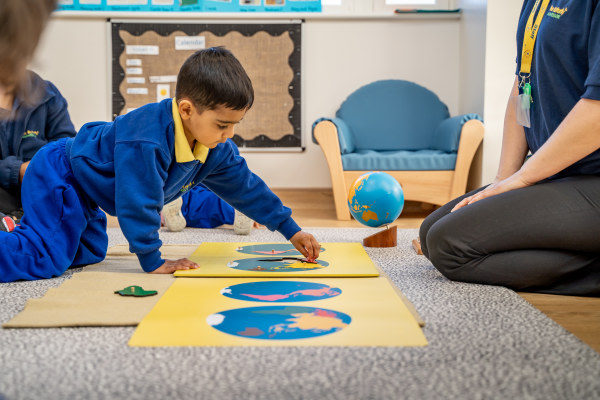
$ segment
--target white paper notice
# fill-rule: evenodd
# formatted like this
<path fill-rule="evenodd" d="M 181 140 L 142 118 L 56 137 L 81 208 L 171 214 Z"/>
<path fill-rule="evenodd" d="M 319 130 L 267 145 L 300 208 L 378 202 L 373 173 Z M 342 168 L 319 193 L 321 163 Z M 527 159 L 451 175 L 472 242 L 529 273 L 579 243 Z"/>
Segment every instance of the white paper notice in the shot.
<path fill-rule="evenodd" d="M 174 5 L 174 0 L 152 0 L 152 5 Z"/>
<path fill-rule="evenodd" d="M 171 98 L 170 93 L 170 85 L 168 84 L 158 84 L 157 87 L 157 102 L 159 102 L 165 99 Z"/>
<path fill-rule="evenodd" d="M 167 75 L 163 76 L 150 76 L 148 80 L 152 83 L 167 83 L 176 82 L 177 80 L 177 76 L 175 75 Z"/>
<path fill-rule="evenodd" d="M 142 60 L 140 59 L 126 59 L 126 65 L 129 66 L 142 66 Z"/>
<path fill-rule="evenodd" d="M 148 95 L 148 89 L 146 88 L 127 88 L 127 94 Z"/>
<path fill-rule="evenodd" d="M 126 48 L 126 54 L 149 55 L 158 55 L 159 53 L 159 47 L 154 45 L 127 45 Z"/>
<path fill-rule="evenodd" d="M 126 68 L 126 74 L 131 75 L 141 75 L 143 71 L 142 68 L 134 67 L 130 68 Z"/>
<path fill-rule="evenodd" d="M 127 77 L 126 82 L 129 84 L 145 84 L 145 78 L 143 77 Z"/>
<path fill-rule="evenodd" d="M 175 50 L 200 50 L 205 48 L 206 41 L 204 36 L 175 36 Z"/>
<path fill-rule="evenodd" d="M 122 5 L 147 5 L 147 0 L 107 0 L 107 5 L 109 6 L 113 5 L 117 6 Z"/>

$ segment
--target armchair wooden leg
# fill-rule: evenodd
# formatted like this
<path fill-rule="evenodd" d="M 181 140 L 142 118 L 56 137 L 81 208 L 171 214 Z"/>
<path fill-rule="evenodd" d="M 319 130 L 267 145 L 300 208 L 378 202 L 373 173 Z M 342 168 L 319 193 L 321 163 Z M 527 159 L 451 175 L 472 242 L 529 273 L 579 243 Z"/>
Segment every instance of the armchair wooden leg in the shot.
<path fill-rule="evenodd" d="M 343 179 L 332 181 L 332 187 L 333 191 L 334 203 L 336 211 L 336 215 L 338 220 L 351 220 L 351 215 L 347 203 L 347 191 Z"/>

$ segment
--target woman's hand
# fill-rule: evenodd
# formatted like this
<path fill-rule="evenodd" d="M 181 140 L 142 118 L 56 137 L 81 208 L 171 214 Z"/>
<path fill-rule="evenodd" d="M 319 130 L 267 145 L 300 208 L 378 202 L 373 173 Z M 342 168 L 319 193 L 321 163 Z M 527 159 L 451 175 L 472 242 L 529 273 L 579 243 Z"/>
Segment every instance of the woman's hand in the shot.
<path fill-rule="evenodd" d="M 493 183 L 486 188 L 471 196 L 465 198 L 454 206 L 454 208 L 450 211 L 453 212 L 467 205 L 472 204 L 485 198 L 491 197 L 502 193 L 532 185 L 533 183 L 527 181 L 522 178 L 522 174 L 519 171 L 505 179 Z"/>

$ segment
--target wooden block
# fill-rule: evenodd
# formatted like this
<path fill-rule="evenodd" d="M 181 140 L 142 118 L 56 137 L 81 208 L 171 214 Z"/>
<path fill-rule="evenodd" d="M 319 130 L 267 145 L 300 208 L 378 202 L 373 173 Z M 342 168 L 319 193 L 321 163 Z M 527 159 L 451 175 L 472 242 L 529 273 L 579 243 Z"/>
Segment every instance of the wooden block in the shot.
<path fill-rule="evenodd" d="M 415 251 L 418 255 L 423 255 L 422 249 L 421 248 L 420 239 L 418 238 L 412 240 L 412 245 Z"/>
<path fill-rule="evenodd" d="M 393 225 L 395 226 L 389 227 L 382 231 L 367 237 L 363 241 L 363 245 L 366 247 L 395 247 L 397 244 L 397 226 Z"/>

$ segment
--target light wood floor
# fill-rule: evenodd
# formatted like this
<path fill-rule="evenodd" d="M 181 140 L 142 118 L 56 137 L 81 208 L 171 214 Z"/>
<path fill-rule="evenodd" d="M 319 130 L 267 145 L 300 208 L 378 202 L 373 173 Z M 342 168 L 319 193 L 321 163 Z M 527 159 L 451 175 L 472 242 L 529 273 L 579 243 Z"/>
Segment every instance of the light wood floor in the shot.
<path fill-rule="evenodd" d="M 574 335 L 600 353 L 600 298 L 593 298 L 525 293 L 519 293 L 523 298 Z M 280 189 L 274 191 L 293 212 L 294 219 L 303 227 L 364 227 L 359 223 L 353 220 L 349 221 L 338 221 L 336 217 L 331 190 L 313 189 Z M 432 209 L 424 209 L 421 204 L 408 202 L 396 224 L 401 229 L 407 229 L 418 228 L 425 217 L 430 213 Z M 109 218 L 109 226 L 115 227 L 119 225 L 114 218 Z"/>
<path fill-rule="evenodd" d="M 568 296 L 549 295 L 532 293 L 519 293 L 523 298 L 591 347 L 600 353 L 600 298 L 592 298 Z M 274 191 L 293 212 L 294 219 L 303 227 L 364 227 L 359 223 L 353 220 L 349 221 L 337 221 L 334 208 L 331 190 L 312 190 L 280 189 Z M 409 229 L 419 227 L 422 221 L 431 211 L 423 209 L 419 203 L 407 203 L 400 217 L 397 222 L 398 228 Z"/>

